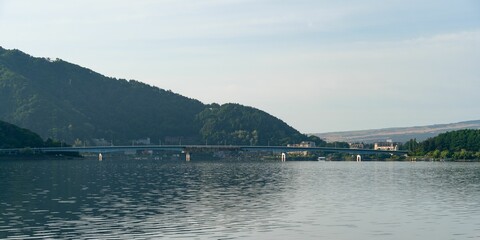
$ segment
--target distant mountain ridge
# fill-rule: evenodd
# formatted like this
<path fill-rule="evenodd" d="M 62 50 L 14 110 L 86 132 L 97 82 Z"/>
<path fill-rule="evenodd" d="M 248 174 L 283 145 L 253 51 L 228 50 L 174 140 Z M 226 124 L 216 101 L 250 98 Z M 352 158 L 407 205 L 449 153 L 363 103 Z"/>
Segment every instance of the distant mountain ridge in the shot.
<path fill-rule="evenodd" d="M 261 110 L 236 104 L 221 105 L 216 104 L 206 105 L 199 101 L 133 80 L 117 79 L 104 76 L 89 69 L 58 59 L 37 58 L 17 50 L 8 50 L 0 47 L 0 119 L 38 133 L 44 139 L 50 138 L 71 143 L 83 141 L 88 143 L 99 142 L 117 144 L 131 144 L 136 140 L 147 139 L 153 144 L 205 144 L 230 144 L 247 143 L 257 145 L 282 145 L 310 139 L 279 119 Z M 321 139 L 315 139 L 321 144 Z"/>
<path fill-rule="evenodd" d="M 395 142 L 405 142 L 411 139 L 417 139 L 417 141 L 422 141 L 446 132 L 463 129 L 480 129 L 480 120 L 474 120 L 470 121 L 466 121 L 455 123 L 443 124 L 439 124 L 423 126 L 393 128 L 365 130 L 337 132 L 319 133 L 312 134 L 330 142 L 337 141 L 370 143 L 382 141 L 389 139 Z"/>

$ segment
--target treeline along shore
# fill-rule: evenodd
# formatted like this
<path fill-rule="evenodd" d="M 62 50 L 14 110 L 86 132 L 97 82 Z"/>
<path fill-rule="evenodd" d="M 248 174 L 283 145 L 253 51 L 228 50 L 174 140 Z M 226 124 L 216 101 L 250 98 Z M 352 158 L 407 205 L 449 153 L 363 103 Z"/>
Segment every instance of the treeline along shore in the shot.
<path fill-rule="evenodd" d="M 404 144 L 403 149 L 410 151 L 409 155 L 413 157 L 417 157 L 421 159 L 440 160 L 447 160 L 480 161 L 480 130 L 464 129 L 465 130 L 460 130 L 443 133 L 437 136 L 418 143 L 416 139 L 412 139 Z"/>

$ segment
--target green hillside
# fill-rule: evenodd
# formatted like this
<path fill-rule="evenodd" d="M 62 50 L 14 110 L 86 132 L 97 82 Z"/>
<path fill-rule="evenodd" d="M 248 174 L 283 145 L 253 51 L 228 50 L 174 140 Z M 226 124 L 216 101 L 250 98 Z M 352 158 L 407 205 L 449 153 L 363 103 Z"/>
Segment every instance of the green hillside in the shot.
<path fill-rule="evenodd" d="M 207 142 L 213 144 L 224 144 L 234 143 L 244 145 L 285 145 L 289 143 L 305 140 L 305 136 L 301 134 L 293 128 L 287 127 L 286 123 L 262 111 L 249 107 L 242 106 L 237 104 L 227 104 L 220 106 L 216 104 L 212 104 L 203 111 L 197 115 L 197 119 L 202 127 L 200 130 L 201 137 Z"/>
<path fill-rule="evenodd" d="M 258 109 L 232 104 L 222 106 L 214 105 L 205 105 L 197 100 L 188 98 L 175 93 L 132 80 L 117 79 L 104 76 L 89 69 L 57 59 L 53 60 L 33 57 L 18 50 L 7 50 L 0 47 L 0 119 L 34 131 L 45 139 L 50 138 L 71 143 L 85 141 L 91 144 L 96 139 L 103 139 L 114 144 L 131 144 L 133 140 L 150 138 L 152 143 L 175 144 L 179 143 L 188 144 L 204 143 L 211 140 L 211 143 L 248 144 L 256 144 L 296 142 L 308 138 L 282 121 Z"/>
<path fill-rule="evenodd" d="M 13 148 L 36 147 L 44 147 L 44 142 L 40 136 L 26 129 L 20 128 L 14 125 L 1 121 L 0 122 L 0 148 Z"/>
<path fill-rule="evenodd" d="M 411 154 L 417 156 L 428 156 L 434 158 L 447 159 L 445 158 L 462 159 L 480 159 L 480 130 L 472 129 L 465 129 L 439 134 L 438 136 L 431 138 L 419 143 L 414 138 L 404 144 L 404 148 L 410 150 Z"/>

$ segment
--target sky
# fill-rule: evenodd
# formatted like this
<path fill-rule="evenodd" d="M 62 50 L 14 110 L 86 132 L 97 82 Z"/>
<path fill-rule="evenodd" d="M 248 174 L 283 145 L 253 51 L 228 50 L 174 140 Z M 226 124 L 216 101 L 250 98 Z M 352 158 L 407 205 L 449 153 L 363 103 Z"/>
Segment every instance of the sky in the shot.
<path fill-rule="evenodd" d="M 0 0 L 0 46 L 9 49 L 18 49 L 36 57 L 58 58 L 83 66 L 110 77 L 136 80 L 208 103 L 238 103 L 259 108 L 279 118 L 303 133 L 312 133 L 426 125 L 480 119 L 480 0 L 336 0 L 135 0 Z"/>

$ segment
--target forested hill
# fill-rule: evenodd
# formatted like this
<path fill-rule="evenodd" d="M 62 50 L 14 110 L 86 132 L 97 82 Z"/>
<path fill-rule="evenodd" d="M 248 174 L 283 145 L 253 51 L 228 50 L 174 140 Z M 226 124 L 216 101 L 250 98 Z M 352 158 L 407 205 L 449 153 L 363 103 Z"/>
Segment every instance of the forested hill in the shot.
<path fill-rule="evenodd" d="M 150 137 L 158 139 L 159 135 L 168 136 L 195 136 L 199 126 L 193 124 L 195 115 L 203 110 L 204 106 L 201 102 L 181 96 L 177 94 L 147 85 L 140 82 L 109 78 L 82 67 L 58 59 L 53 61 L 42 58 L 35 58 L 17 50 L 8 50 L 0 49 L 0 119 L 32 130 L 38 133 L 43 137 L 69 141 L 76 139 L 85 139 L 102 138 L 121 141 Z"/>
<path fill-rule="evenodd" d="M 254 108 L 242 106 L 237 104 L 227 104 L 220 106 L 217 104 L 213 104 L 206 107 L 202 112 L 197 115 L 197 120 L 201 126 L 200 133 L 203 139 L 208 143 L 214 144 L 233 143 L 241 145 L 285 145 L 289 143 L 298 142 L 305 140 L 314 141 L 321 146 L 324 142 L 315 137 L 312 139 L 308 139 L 296 130 L 290 127 L 282 121 L 264 112 Z"/>
<path fill-rule="evenodd" d="M 35 133 L 34 133 L 29 130 L 17 127 L 17 126 L 1 121 L 0 122 L 0 148 L 12 148 L 35 147 L 43 147 L 44 143 L 41 137 Z"/>
<path fill-rule="evenodd" d="M 209 141 L 213 144 L 221 142 L 231 144 L 250 142 L 259 144 L 269 142 L 273 144 L 284 144 L 308 138 L 282 121 L 264 112 L 236 104 L 221 106 L 205 105 L 199 101 L 133 80 L 118 79 L 106 77 L 89 69 L 57 59 L 36 58 L 17 50 L 7 50 L 0 47 L 0 119 L 37 132 L 41 137 L 74 143 L 75 140 L 93 143 L 95 139 L 103 139 L 107 142 L 117 144 L 131 144 L 133 140 L 150 138 L 152 143 L 177 144 L 181 142 L 185 144 L 202 143 Z M 214 118 L 217 113 L 219 118 Z"/>
<path fill-rule="evenodd" d="M 445 159 L 449 158 L 458 159 L 480 159 L 480 130 L 472 129 L 465 129 L 439 134 L 438 136 L 431 138 L 419 143 L 414 139 L 411 140 L 405 143 L 404 147 L 409 150 L 414 155 L 419 156 L 423 156 L 425 155 L 434 158 L 438 158 Z"/>

